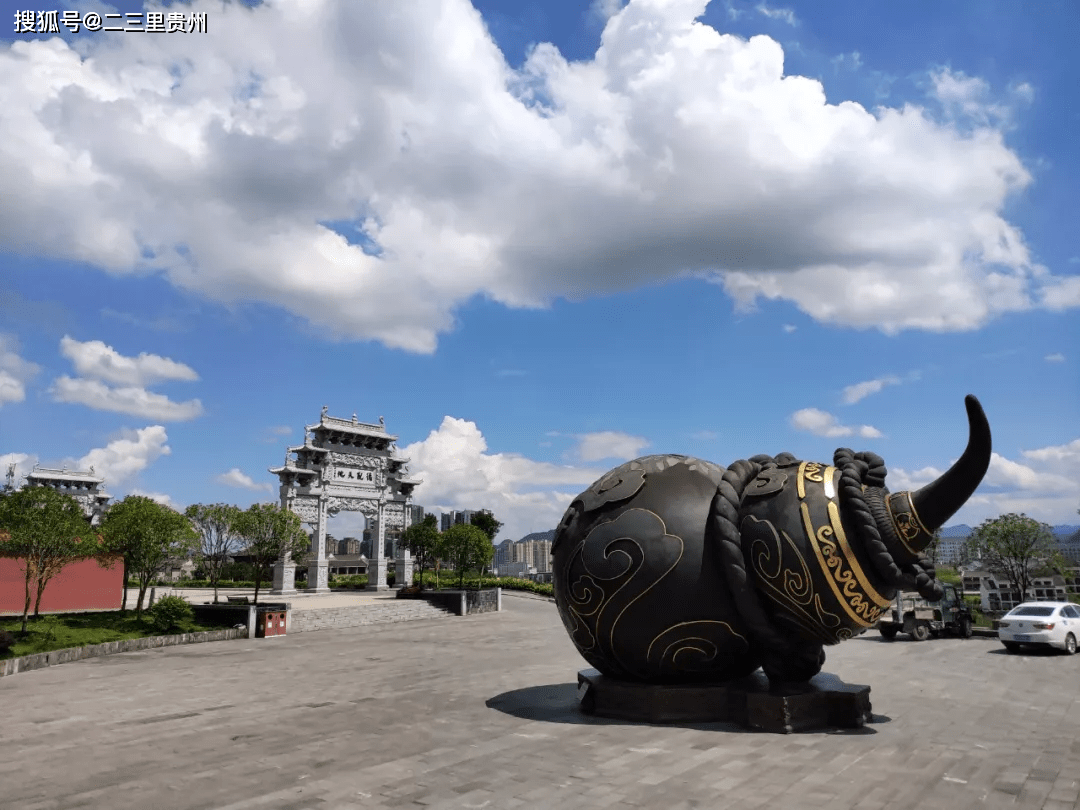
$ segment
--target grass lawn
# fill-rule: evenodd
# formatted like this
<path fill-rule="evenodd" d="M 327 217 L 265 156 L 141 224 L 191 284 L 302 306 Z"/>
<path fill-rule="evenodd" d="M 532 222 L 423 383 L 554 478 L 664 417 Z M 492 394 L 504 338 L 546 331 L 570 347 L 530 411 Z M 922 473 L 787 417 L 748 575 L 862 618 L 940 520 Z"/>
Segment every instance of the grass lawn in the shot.
<path fill-rule="evenodd" d="M 21 617 L 0 617 L 0 629 L 12 632 L 15 636 L 15 643 L 6 654 L 0 654 L 0 659 L 16 657 L 55 650 L 114 641 L 159 635 L 147 617 L 141 623 L 132 610 L 122 615 L 119 611 L 61 614 L 43 616 L 36 621 L 31 617 L 27 625 L 28 637 L 20 638 Z M 218 629 L 228 625 L 204 625 L 193 621 L 182 622 L 171 634 L 195 632 Z"/>

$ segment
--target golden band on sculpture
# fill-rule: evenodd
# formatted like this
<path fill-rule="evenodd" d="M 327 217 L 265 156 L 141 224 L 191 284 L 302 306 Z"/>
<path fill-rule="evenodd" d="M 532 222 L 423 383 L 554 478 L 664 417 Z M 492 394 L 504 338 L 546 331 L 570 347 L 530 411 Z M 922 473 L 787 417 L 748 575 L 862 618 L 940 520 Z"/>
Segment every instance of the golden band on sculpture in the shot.
<path fill-rule="evenodd" d="M 833 594 L 849 617 L 860 626 L 871 627 L 891 603 L 873 587 L 851 549 L 841 523 L 839 512 L 834 498 L 827 498 L 828 518 L 820 520 L 821 525 L 815 526 L 806 496 L 808 482 L 822 486 L 823 490 L 835 492 L 833 479 L 838 473 L 835 467 L 822 465 L 814 462 L 802 462 L 798 468 L 797 485 L 800 509 L 807 538 Z"/>
<path fill-rule="evenodd" d="M 919 556 L 921 552 L 929 543 L 932 538 L 932 533 L 928 531 L 918 516 L 910 493 L 905 491 L 888 495 L 885 500 L 886 506 L 892 527 L 906 550 L 915 557 Z"/>

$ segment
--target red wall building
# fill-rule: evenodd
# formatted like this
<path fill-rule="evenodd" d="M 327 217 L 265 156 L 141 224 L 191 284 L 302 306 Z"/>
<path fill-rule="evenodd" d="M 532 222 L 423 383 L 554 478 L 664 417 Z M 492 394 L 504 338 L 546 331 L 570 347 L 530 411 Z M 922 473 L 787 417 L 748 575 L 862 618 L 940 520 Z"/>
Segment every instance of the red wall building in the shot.
<path fill-rule="evenodd" d="M 111 568 L 102 567 L 96 560 L 88 559 L 71 563 L 49 581 L 44 592 L 40 608 L 41 612 L 117 610 L 121 607 L 123 592 L 123 559 L 119 557 Z M 25 572 L 21 559 L 6 558 L 0 557 L 0 614 L 22 614 L 25 598 Z M 31 584 L 31 615 L 36 597 L 36 589 Z"/>

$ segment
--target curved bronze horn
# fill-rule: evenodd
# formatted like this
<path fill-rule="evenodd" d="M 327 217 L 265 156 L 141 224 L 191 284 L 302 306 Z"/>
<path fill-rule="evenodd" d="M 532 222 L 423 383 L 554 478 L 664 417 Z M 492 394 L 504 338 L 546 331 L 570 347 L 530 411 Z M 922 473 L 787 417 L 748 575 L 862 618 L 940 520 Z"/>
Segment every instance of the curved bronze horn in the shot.
<path fill-rule="evenodd" d="M 911 499 L 915 513 L 925 529 L 932 533 L 961 508 L 974 492 L 985 475 L 991 459 L 991 432 L 986 416 L 977 398 L 972 395 L 966 395 L 965 402 L 969 423 L 969 438 L 967 447 L 958 461 L 940 477 L 911 495 Z"/>
<path fill-rule="evenodd" d="M 968 395 L 965 400 L 969 422 L 969 438 L 967 447 L 959 460 L 939 478 L 915 492 L 904 491 L 875 496 L 873 489 L 867 492 L 868 501 L 890 553 L 911 562 L 918 559 L 921 553 L 932 542 L 934 532 L 962 506 L 974 492 L 987 471 L 991 456 L 991 436 L 988 422 L 980 404 L 974 396 Z"/>

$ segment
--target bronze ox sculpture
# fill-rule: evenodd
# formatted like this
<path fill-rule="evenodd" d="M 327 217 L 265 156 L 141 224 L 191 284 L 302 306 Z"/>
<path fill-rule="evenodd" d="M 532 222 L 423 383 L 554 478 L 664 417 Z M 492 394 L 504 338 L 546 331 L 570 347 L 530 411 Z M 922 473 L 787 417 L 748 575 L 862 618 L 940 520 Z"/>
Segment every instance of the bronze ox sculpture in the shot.
<path fill-rule="evenodd" d="M 623 681 L 670 685 L 724 683 L 763 669 L 773 687 L 806 683 L 820 671 L 825 659 L 823 646 L 836 644 L 872 626 L 900 589 L 917 591 L 931 600 L 942 596 L 934 568 L 923 554 L 935 531 L 967 501 L 985 475 L 991 456 L 991 430 L 977 398 L 966 397 L 970 441 L 961 458 L 942 477 L 915 492 L 888 492 L 883 459 L 872 453 L 837 449 L 832 465 L 799 460 L 786 453 L 773 457 L 763 455 L 724 466 L 686 456 L 646 456 L 616 467 L 574 500 L 558 526 L 552 548 L 554 593 L 560 616 L 580 654 L 604 676 Z"/>

